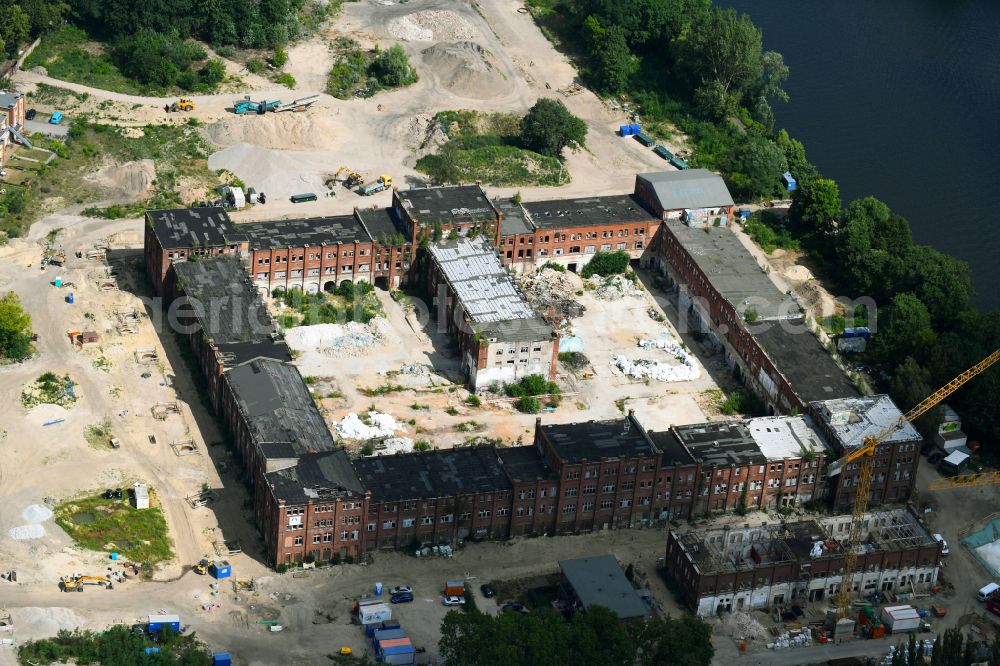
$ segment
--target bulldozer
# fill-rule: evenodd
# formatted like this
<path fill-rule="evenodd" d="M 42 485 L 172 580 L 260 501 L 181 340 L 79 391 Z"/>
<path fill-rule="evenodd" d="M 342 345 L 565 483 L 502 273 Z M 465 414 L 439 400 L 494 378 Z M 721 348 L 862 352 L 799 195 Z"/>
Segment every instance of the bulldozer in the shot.
<path fill-rule="evenodd" d="M 72 591 L 83 592 L 85 584 L 99 585 L 108 589 L 113 589 L 112 581 L 102 576 L 63 576 L 60 581 L 60 586 L 64 592 L 70 592 Z"/>
<path fill-rule="evenodd" d="M 188 98 L 181 97 L 177 102 L 174 102 L 169 105 L 168 110 L 170 112 L 186 111 L 187 112 L 193 111 L 195 107 L 194 101 Z"/>
<path fill-rule="evenodd" d="M 194 570 L 197 574 L 204 575 L 206 574 L 209 568 L 212 564 L 214 563 L 206 559 L 202 559 L 194 566 Z"/>

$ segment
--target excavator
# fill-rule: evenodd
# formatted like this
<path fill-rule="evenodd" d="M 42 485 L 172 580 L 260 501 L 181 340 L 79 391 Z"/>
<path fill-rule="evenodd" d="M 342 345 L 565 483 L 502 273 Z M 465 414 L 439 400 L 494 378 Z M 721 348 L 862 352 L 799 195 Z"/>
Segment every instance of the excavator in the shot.
<path fill-rule="evenodd" d="M 364 180 L 364 176 L 346 166 L 341 166 L 335 173 L 333 176 L 334 181 L 338 180 L 341 174 L 346 172 L 346 177 L 343 182 L 344 186 L 350 189 L 360 185 Z"/>
<path fill-rule="evenodd" d="M 113 584 L 111 580 L 101 576 L 63 576 L 60 581 L 60 585 L 64 592 L 69 592 L 74 591 L 83 592 L 85 585 L 99 585 L 108 589 L 113 589 Z"/>
<path fill-rule="evenodd" d="M 857 464 L 859 472 L 852 510 L 852 520 L 846 546 L 844 571 L 836 600 L 837 614 L 841 619 L 850 617 L 853 592 L 853 579 L 856 573 L 859 551 L 863 546 L 862 540 L 871 487 L 874 475 L 876 449 L 907 423 L 917 419 L 925 414 L 965 384 L 984 372 L 1000 359 L 1000 348 L 953 379 L 947 384 L 916 405 L 894 423 L 877 434 L 865 437 L 862 444 L 831 464 L 828 474 L 832 477 L 847 469 L 848 465 Z"/>

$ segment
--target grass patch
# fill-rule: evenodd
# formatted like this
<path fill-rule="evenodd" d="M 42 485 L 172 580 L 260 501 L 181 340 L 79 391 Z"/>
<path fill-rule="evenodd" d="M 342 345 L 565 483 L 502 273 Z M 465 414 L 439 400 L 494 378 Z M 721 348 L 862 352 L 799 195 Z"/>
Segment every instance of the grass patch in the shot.
<path fill-rule="evenodd" d="M 459 432 L 467 433 L 479 431 L 484 429 L 483 425 L 474 420 L 459 422 L 454 428 Z"/>
<path fill-rule="evenodd" d="M 407 390 L 405 386 L 387 383 L 377 387 L 367 387 L 358 389 L 360 393 L 368 397 L 373 397 L 386 395 Z"/>
<path fill-rule="evenodd" d="M 523 148 L 521 144 L 521 117 L 508 113 L 481 113 L 469 110 L 450 110 L 437 113 L 434 120 L 449 137 L 449 141 L 442 146 L 437 153 L 423 156 L 416 162 L 416 169 L 440 183 L 457 182 L 479 182 L 496 186 L 545 185 L 555 186 L 569 183 L 570 174 L 558 159 Z"/>
<path fill-rule="evenodd" d="M 764 405 L 760 399 L 750 391 L 739 389 L 732 393 L 719 403 L 719 408 L 722 414 L 729 415 L 743 414 L 751 417 L 766 416 L 766 411 Z M 721 398 L 721 390 L 719 393 Z"/>
<path fill-rule="evenodd" d="M 41 66 L 53 78 L 116 92 L 133 95 L 143 94 L 143 87 L 133 80 L 125 76 L 111 60 L 103 45 L 90 39 L 86 32 L 74 25 L 66 25 L 43 36 L 40 43 L 25 60 L 24 69 L 28 70 Z"/>
<path fill-rule="evenodd" d="M 113 435 L 110 419 L 106 418 L 101 422 L 87 426 L 84 431 L 84 438 L 92 447 L 103 450 L 112 448 L 110 441 Z"/>
<path fill-rule="evenodd" d="M 152 506 L 153 497 L 151 492 L 151 508 L 138 510 L 131 506 L 127 496 L 120 500 L 106 499 L 101 495 L 64 502 L 55 508 L 55 522 L 83 548 L 100 552 L 117 551 L 133 562 L 154 564 L 173 558 L 166 521 L 160 509 Z"/>
<path fill-rule="evenodd" d="M 21 398 L 22 406 L 29 408 L 42 404 L 53 404 L 68 407 L 76 402 L 75 385 L 69 374 L 60 376 L 50 372 L 46 372 L 41 375 L 31 384 L 22 391 Z"/>

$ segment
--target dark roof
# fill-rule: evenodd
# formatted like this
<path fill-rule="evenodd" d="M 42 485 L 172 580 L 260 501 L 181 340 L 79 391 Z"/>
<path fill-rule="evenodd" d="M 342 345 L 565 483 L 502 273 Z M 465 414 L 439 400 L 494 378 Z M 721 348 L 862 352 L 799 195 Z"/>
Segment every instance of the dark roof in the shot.
<path fill-rule="evenodd" d="M 543 425 L 541 429 L 544 436 L 549 441 L 559 457 L 564 463 L 575 464 L 585 461 L 594 462 L 604 459 L 655 455 L 656 450 L 632 415 L 624 418 L 602 421 L 589 421 L 577 423 Z"/>
<path fill-rule="evenodd" d="M 677 439 L 696 460 L 700 460 L 706 465 L 727 466 L 732 465 L 765 464 L 767 460 L 744 423 L 740 421 L 730 421 L 678 426 L 673 426 L 671 430 Z"/>
<path fill-rule="evenodd" d="M 497 449 L 497 453 L 512 482 L 523 482 L 539 480 L 554 480 L 559 478 L 558 473 L 550 467 L 536 446 L 531 445 Z"/>
<path fill-rule="evenodd" d="M 365 490 L 344 449 L 340 448 L 331 451 L 304 455 L 299 458 L 297 465 L 281 470 L 267 473 L 266 478 L 276 499 L 283 499 L 290 504 L 303 503 L 350 497 L 360 497 L 364 495 Z"/>
<path fill-rule="evenodd" d="M 203 208 L 184 208 L 164 210 L 151 210 L 146 212 L 147 222 L 151 227 L 162 249 L 185 248 L 197 246 L 220 246 L 236 242 L 239 238 L 225 210 L 218 207 L 207 207 Z"/>
<path fill-rule="evenodd" d="M 218 354 L 223 360 L 227 367 L 239 365 L 257 358 L 268 358 L 280 361 L 288 362 L 292 360 L 291 353 L 284 340 L 272 340 L 271 339 L 253 342 L 216 343 Z"/>
<path fill-rule="evenodd" d="M 530 221 L 530 216 L 522 204 L 518 204 L 511 198 L 500 198 L 494 200 L 495 205 L 499 208 L 503 217 L 501 221 L 501 236 L 508 236 L 530 234 L 534 232 L 534 228 Z"/>
<path fill-rule="evenodd" d="M 22 92 L 2 90 L 0 93 L 0 108 L 9 108 L 14 106 L 20 98 L 24 96 Z"/>
<path fill-rule="evenodd" d="M 690 465 L 694 463 L 694 459 L 690 454 L 683 446 L 672 431 L 669 430 L 665 431 L 647 431 L 647 434 L 655 447 L 663 453 L 661 467 L 666 468 L 679 466 Z"/>
<path fill-rule="evenodd" d="M 796 331 L 791 331 L 780 325 L 771 324 L 762 326 L 750 326 L 751 333 L 787 380 L 793 390 L 804 403 L 839 398 L 859 397 L 858 390 L 814 335 L 807 330 L 804 325 L 799 325 Z"/>
<path fill-rule="evenodd" d="M 534 317 L 481 324 L 475 326 L 475 332 L 488 339 L 495 339 L 502 342 L 517 342 L 540 341 L 552 339 L 554 334 L 553 327 L 540 317 Z"/>
<path fill-rule="evenodd" d="M 540 228 L 558 228 L 644 222 L 655 221 L 655 217 L 643 207 L 633 195 L 617 195 L 611 196 L 557 200 L 525 203 L 524 207 L 529 214 L 532 222 Z"/>
<path fill-rule="evenodd" d="M 417 188 L 407 190 L 399 189 L 396 193 L 407 213 L 419 224 L 480 222 L 497 219 L 497 213 L 487 196 L 479 185 Z"/>
<path fill-rule="evenodd" d="M 339 242 L 346 244 L 357 242 L 368 243 L 372 240 L 362 224 L 352 215 L 302 219 L 281 220 L 240 224 L 237 229 L 249 239 L 251 248 L 264 250 L 276 248 L 333 245 Z"/>
<path fill-rule="evenodd" d="M 664 211 L 674 210 L 718 207 L 735 205 L 722 177 L 705 169 L 698 168 L 678 171 L 669 171 L 638 174 L 636 179 L 648 182 Z"/>
<path fill-rule="evenodd" d="M 386 245 L 390 239 L 397 234 L 402 235 L 405 240 L 410 241 L 402 222 L 397 216 L 393 208 L 374 208 L 370 209 L 356 209 L 355 213 L 374 240 Z"/>
<path fill-rule="evenodd" d="M 620 619 L 642 618 L 649 614 L 649 609 L 628 580 L 615 557 L 611 554 L 607 555 L 560 561 L 559 565 L 566 580 L 585 610 L 593 606 L 602 606 L 616 613 Z"/>
<path fill-rule="evenodd" d="M 177 283 L 184 295 L 197 301 L 197 318 L 206 336 L 216 343 L 243 343 L 276 341 L 275 327 L 256 289 L 250 284 L 249 279 L 239 259 L 233 255 L 221 255 L 213 257 L 202 257 L 195 261 L 174 261 L 172 266 L 177 276 Z"/>
<path fill-rule="evenodd" d="M 492 492 L 512 489 L 511 484 L 502 470 L 496 450 L 489 448 L 464 448 L 362 458 L 354 461 L 354 466 L 365 487 L 370 490 L 375 501 L 395 501 L 424 498 L 449 497 Z"/>
<path fill-rule="evenodd" d="M 230 386 L 255 442 L 259 444 L 278 443 L 279 448 L 262 446 L 261 450 L 267 458 L 287 458 L 311 452 L 327 451 L 335 449 L 332 436 L 323 418 L 318 411 L 298 369 L 288 364 L 268 359 L 259 359 L 229 370 L 224 376 Z"/>

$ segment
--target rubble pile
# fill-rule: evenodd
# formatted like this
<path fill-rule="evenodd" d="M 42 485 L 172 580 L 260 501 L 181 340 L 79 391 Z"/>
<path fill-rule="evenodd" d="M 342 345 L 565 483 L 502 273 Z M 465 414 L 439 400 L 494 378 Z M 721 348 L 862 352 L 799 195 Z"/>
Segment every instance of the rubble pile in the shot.
<path fill-rule="evenodd" d="M 352 412 L 335 424 L 334 431 L 338 438 L 354 440 L 368 440 L 392 437 L 396 431 L 404 431 L 404 425 L 395 420 L 391 415 L 374 411 L 370 411 L 362 416 Z"/>
<path fill-rule="evenodd" d="M 538 272 L 525 277 L 521 284 L 527 298 L 534 308 L 542 313 L 549 321 L 560 321 L 569 320 L 583 316 L 586 308 L 576 300 L 574 285 L 566 276 L 557 271 L 550 269 L 544 269 Z"/>
<path fill-rule="evenodd" d="M 672 364 L 652 359 L 644 358 L 631 360 L 619 355 L 612 360 L 612 365 L 619 368 L 625 375 L 638 379 L 649 379 L 668 382 L 687 381 L 697 379 L 700 375 L 700 369 L 694 358 L 682 347 L 680 343 L 665 334 L 664 337 L 654 340 L 640 340 L 637 345 L 644 350 L 651 350 L 656 349 L 665 351 L 673 356 L 678 363 Z"/>
<path fill-rule="evenodd" d="M 602 300 L 619 300 L 627 296 L 634 297 L 642 297 L 644 293 L 642 288 L 623 275 L 615 275 L 607 277 L 593 277 L 588 279 L 588 284 L 592 285 L 596 297 Z"/>
<path fill-rule="evenodd" d="M 290 328 L 285 331 L 286 340 L 292 348 L 302 350 L 315 349 L 326 355 L 338 357 L 360 356 L 381 345 L 385 337 L 380 325 L 380 318 L 376 318 L 367 324 L 352 322 L 344 324 L 322 324 Z"/>
<path fill-rule="evenodd" d="M 750 615 L 746 613 L 737 611 L 726 615 L 724 619 L 724 623 L 731 628 L 733 635 L 743 639 L 766 639 L 770 637 L 768 631 L 760 622 Z"/>

